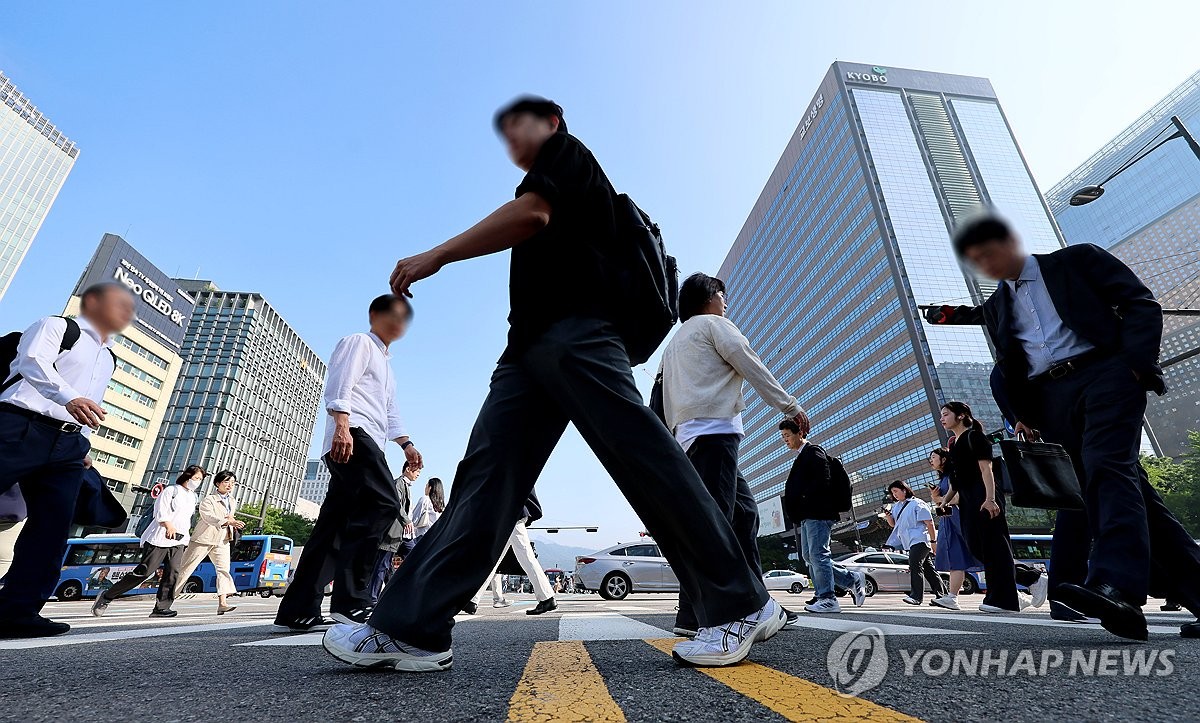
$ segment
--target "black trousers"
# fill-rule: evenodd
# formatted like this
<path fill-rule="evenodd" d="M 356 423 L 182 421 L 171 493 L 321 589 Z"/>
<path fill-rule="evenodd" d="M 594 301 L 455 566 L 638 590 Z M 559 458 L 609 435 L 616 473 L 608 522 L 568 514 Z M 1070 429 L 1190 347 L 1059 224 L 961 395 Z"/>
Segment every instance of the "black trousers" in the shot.
<path fill-rule="evenodd" d="M 78 433 L 66 433 L 50 425 L 7 411 L 0 404 L 0 493 L 18 483 L 28 509 L 28 520 L 15 544 L 13 561 L 0 592 L 0 619 L 13 620 L 35 616 L 56 589 L 84 472 L 83 460 L 90 448 L 87 438 Z"/>
<path fill-rule="evenodd" d="M 576 317 L 556 323 L 522 351 L 510 351 L 494 372 L 491 385 L 455 477 L 451 499 L 442 517 L 425 535 L 384 590 L 370 625 L 404 642 L 437 652 L 450 648 L 454 614 L 471 598 L 500 556 L 527 497 L 568 423 L 573 423 L 624 494 L 673 567 L 702 625 L 712 626 L 741 618 L 762 607 L 768 599 L 760 577 L 751 573 L 732 529 L 672 435 L 645 405 L 635 385 L 626 352 L 610 323 Z"/>
<path fill-rule="evenodd" d="M 1017 584 L 1028 586 L 1036 582 L 1041 574 L 1038 570 L 1022 563 L 1015 562 L 1012 552 L 1010 535 L 1005 514 L 1006 505 L 1003 494 L 997 494 L 996 501 L 1000 508 L 1000 514 L 994 519 L 985 511 L 981 510 L 986 494 L 983 484 L 977 487 L 959 490 L 960 523 L 964 537 L 973 556 L 983 564 L 986 578 L 986 589 L 983 603 L 1012 611 L 1020 611 Z"/>
<path fill-rule="evenodd" d="M 759 524 L 757 505 L 746 481 L 738 469 L 740 438 L 735 434 L 703 435 L 695 439 L 687 452 L 687 456 L 722 514 L 730 524 L 737 539 L 745 562 L 755 576 L 762 577 L 757 540 Z M 681 589 L 675 626 L 695 631 L 698 625 L 694 609 L 685 590 Z"/>
<path fill-rule="evenodd" d="M 109 600 L 114 600 L 127 593 L 156 573 L 161 565 L 163 573 L 158 585 L 155 610 L 169 610 L 174 602 L 180 564 L 187 546 L 160 547 L 144 543 L 142 561 L 131 571 L 122 577 L 109 589 L 99 593 Z"/>
<path fill-rule="evenodd" d="M 325 587 L 332 579 L 331 611 L 344 612 L 370 607 L 372 603 L 370 585 L 377 561 L 379 545 L 384 535 L 398 516 L 400 504 L 395 485 L 383 451 L 371 437 L 360 428 L 351 428 L 353 452 L 347 463 L 334 462 L 328 453 L 323 458 L 331 474 L 329 488 L 308 542 L 305 546 L 292 581 L 279 607 L 278 619 L 282 621 L 319 616 Z"/>
<path fill-rule="evenodd" d="M 910 580 L 910 596 L 919 603 L 923 599 L 925 583 L 928 582 L 931 596 L 940 598 L 945 592 L 941 578 L 934 566 L 929 544 L 922 542 L 912 545 L 908 551 Z"/>
<path fill-rule="evenodd" d="M 1120 590 L 1127 603 L 1143 605 L 1150 591 L 1169 596 L 1200 615 L 1200 549 L 1155 491 L 1139 461 L 1142 425 L 1146 407 L 1146 393 L 1126 364 L 1116 358 L 1097 362 L 1059 380 L 1047 380 L 1037 385 L 1043 409 L 1035 421 L 1045 440 L 1061 444 L 1073 458 L 1084 492 L 1087 513 L 1064 511 L 1058 514 L 1050 567 L 1053 582 L 1080 582 L 1084 573 L 1089 584 L 1107 583 Z"/>

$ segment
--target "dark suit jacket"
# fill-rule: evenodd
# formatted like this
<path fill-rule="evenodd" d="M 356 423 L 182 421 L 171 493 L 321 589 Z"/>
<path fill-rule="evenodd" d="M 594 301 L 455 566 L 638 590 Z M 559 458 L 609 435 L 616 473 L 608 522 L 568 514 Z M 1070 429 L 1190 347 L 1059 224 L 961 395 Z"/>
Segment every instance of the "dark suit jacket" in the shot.
<path fill-rule="evenodd" d="M 808 442 L 802 449 L 794 461 L 785 486 L 784 500 L 789 518 L 794 525 L 806 519 L 837 521 L 841 518 L 839 512 L 830 508 L 836 506 L 830 494 L 830 472 L 827 453 L 820 447 Z"/>
<path fill-rule="evenodd" d="M 1118 357 L 1138 374 L 1144 387 L 1161 395 L 1167 390 L 1159 360 L 1163 323 L 1162 309 L 1151 292 L 1129 267 L 1103 249 L 1091 244 L 1079 244 L 1044 255 L 1036 255 L 1047 290 L 1065 326 L 1093 345 L 1102 353 Z M 1028 360 L 1013 327 L 1013 296 L 1007 283 L 1001 283 L 996 291 L 982 306 L 943 307 L 940 320 L 933 323 L 986 325 L 995 345 L 1004 394 L 1013 414 L 1020 420 L 1035 419 L 1038 410 L 1037 399 L 1028 381 Z"/>

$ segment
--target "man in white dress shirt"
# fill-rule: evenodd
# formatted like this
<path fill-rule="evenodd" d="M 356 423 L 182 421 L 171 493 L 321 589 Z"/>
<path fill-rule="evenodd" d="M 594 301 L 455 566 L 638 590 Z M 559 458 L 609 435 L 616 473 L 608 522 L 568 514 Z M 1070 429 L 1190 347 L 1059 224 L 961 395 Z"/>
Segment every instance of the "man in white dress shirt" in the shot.
<path fill-rule="evenodd" d="M 395 402 L 395 380 L 390 364 L 389 346 L 404 335 L 412 318 L 413 310 L 406 298 L 388 294 L 376 298 L 369 307 L 370 333 L 356 333 L 339 340 L 330 360 L 326 382 L 325 403 L 328 415 L 322 456 L 331 474 L 328 492 L 292 581 L 280 605 L 275 623 L 277 632 L 301 632 L 327 629 L 333 623 L 320 615 L 324 586 L 334 580 L 331 607 L 332 620 L 345 623 L 362 623 L 369 617 L 372 607 L 370 584 L 379 543 L 401 510 L 396 488 L 383 451 L 389 438 L 401 446 L 409 464 L 421 467 L 421 456 L 406 433 Z"/>
<path fill-rule="evenodd" d="M 126 328 L 134 318 L 134 297 L 124 285 L 110 282 L 91 286 L 82 293 L 79 318 L 47 317 L 30 326 L 21 336 L 15 355 L 0 390 L 0 493 L 19 483 L 28 509 L 28 520 L 15 546 L 13 562 L 0 593 L 0 637 L 41 637 L 65 633 L 71 626 L 40 617 L 40 610 L 57 585 L 62 558 L 85 468 L 90 467 L 88 433 L 103 421 L 102 396 L 115 368 L 111 337 Z"/>

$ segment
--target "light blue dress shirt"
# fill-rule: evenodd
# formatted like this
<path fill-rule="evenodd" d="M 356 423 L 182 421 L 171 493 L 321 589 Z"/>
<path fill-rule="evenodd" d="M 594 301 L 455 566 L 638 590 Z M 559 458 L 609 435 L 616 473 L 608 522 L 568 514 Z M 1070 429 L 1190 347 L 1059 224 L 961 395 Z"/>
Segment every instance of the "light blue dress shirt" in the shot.
<path fill-rule="evenodd" d="M 1013 296 L 1013 323 L 1015 335 L 1020 342 L 1028 358 L 1030 378 L 1043 374 L 1055 365 L 1086 353 L 1096 347 L 1065 326 L 1047 289 L 1036 258 L 1031 255 L 1027 259 L 1018 281 L 1006 281 Z"/>

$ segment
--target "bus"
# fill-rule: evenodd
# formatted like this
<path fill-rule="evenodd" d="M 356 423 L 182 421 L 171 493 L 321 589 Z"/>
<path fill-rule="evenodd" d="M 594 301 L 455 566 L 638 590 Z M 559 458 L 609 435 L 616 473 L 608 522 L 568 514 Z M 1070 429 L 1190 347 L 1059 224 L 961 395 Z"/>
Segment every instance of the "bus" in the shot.
<path fill-rule="evenodd" d="M 1048 572 L 1051 546 L 1053 536 L 1044 534 L 1012 534 L 1010 537 L 1014 560 L 1023 563 L 1040 570 L 1044 573 Z M 986 591 L 986 578 L 982 570 L 971 570 L 966 573 L 974 582 L 976 590 Z M 970 588 L 970 583 L 964 585 L 964 591 Z M 1018 588 L 1024 590 L 1023 585 Z"/>
<path fill-rule="evenodd" d="M 55 595 L 61 602 L 95 597 L 100 591 L 109 589 L 122 577 L 130 572 L 139 564 L 142 557 L 141 543 L 137 537 L 124 534 L 101 534 L 68 540 Z M 283 593 L 288 583 L 292 557 L 292 539 L 277 535 L 245 535 L 238 541 L 231 554 L 231 572 L 236 588 L 240 593 L 257 592 L 264 597 Z M 185 593 L 216 592 L 216 570 L 207 557 L 189 577 L 182 588 Z M 162 573 L 161 569 L 127 594 L 132 595 L 155 593 Z"/>

